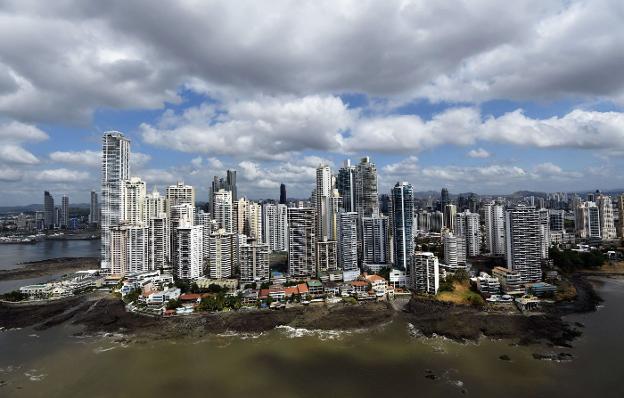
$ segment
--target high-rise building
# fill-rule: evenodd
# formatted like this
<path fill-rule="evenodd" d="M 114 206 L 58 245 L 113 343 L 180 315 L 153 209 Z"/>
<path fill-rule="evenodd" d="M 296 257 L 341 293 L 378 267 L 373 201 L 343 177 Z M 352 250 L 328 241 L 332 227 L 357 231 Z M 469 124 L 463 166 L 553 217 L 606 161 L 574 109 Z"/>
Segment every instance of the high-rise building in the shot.
<path fill-rule="evenodd" d="M 146 224 L 145 213 L 146 183 L 137 177 L 132 177 L 131 179 L 125 180 L 122 186 L 123 208 L 124 217 L 123 220 L 126 224 L 133 225 L 138 225 L 142 226 Z"/>
<path fill-rule="evenodd" d="M 315 208 L 288 208 L 288 238 L 289 242 L 288 251 L 288 272 L 291 277 L 309 277 L 315 275 L 316 262 L 315 231 Z"/>
<path fill-rule="evenodd" d="M 455 232 L 455 224 L 457 212 L 457 207 L 453 204 L 446 204 L 443 209 L 444 225 L 444 227 L 451 231 L 451 232 Z"/>
<path fill-rule="evenodd" d="M 165 212 L 161 212 L 160 215 L 154 215 L 150 217 L 148 221 L 149 227 L 149 238 L 148 249 L 149 267 L 151 270 L 164 269 L 169 269 L 171 262 L 171 238 L 170 225 Z"/>
<path fill-rule="evenodd" d="M 162 213 L 169 213 L 170 209 L 166 198 L 160 195 L 160 193 L 155 189 L 150 193 L 145 195 L 144 204 L 143 209 L 145 222 L 148 223 L 152 217 L 161 217 Z"/>
<path fill-rule="evenodd" d="M 385 216 L 375 215 L 371 217 L 366 217 L 362 219 L 362 265 L 364 269 L 368 269 L 372 266 L 381 265 L 387 266 L 390 262 L 390 246 L 388 236 L 388 218 Z"/>
<path fill-rule="evenodd" d="M 248 283 L 268 281 L 269 279 L 269 253 L 270 255 L 269 245 L 260 243 L 255 240 L 251 239 L 244 244 L 240 245 L 239 251 L 240 263 L 240 281 L 243 283 Z"/>
<path fill-rule="evenodd" d="M 329 273 L 338 270 L 337 257 L 337 242 L 325 240 L 325 241 L 316 241 L 317 249 L 317 273 L 316 271 L 317 276 L 322 278 Z"/>
<path fill-rule="evenodd" d="M 320 165 L 316 170 L 315 209 L 316 207 L 316 236 L 318 241 L 323 241 L 328 239 L 330 235 L 331 222 L 330 217 L 331 210 L 330 199 L 332 191 L 332 176 L 330 167 L 326 165 Z"/>
<path fill-rule="evenodd" d="M 549 219 L 550 231 L 565 233 L 565 210 L 548 209 Z"/>
<path fill-rule="evenodd" d="M 195 191 L 193 187 L 189 185 L 185 185 L 184 182 L 177 182 L 177 184 L 167 187 L 166 193 L 166 197 L 170 206 L 173 206 L 185 204 L 190 204 L 195 207 Z"/>
<path fill-rule="evenodd" d="M 186 222 L 179 226 L 175 231 L 176 239 L 175 238 L 176 245 L 174 267 L 174 272 L 178 279 L 189 280 L 199 278 L 203 273 L 203 226 L 196 225 Z"/>
<path fill-rule="evenodd" d="M 232 192 L 221 189 L 213 194 L 213 216 L 220 228 L 221 228 L 230 233 L 234 232 L 232 196 Z"/>
<path fill-rule="evenodd" d="M 457 214 L 455 226 L 455 235 L 459 237 L 464 237 L 466 244 L 466 255 L 470 257 L 478 256 L 481 251 L 480 214 L 472 213 L 468 210 L 465 211 Z"/>
<path fill-rule="evenodd" d="M 124 273 L 146 272 L 150 270 L 149 266 L 150 266 L 148 255 L 149 255 L 149 228 L 142 225 L 130 225 L 121 227 L 126 229 L 127 233 L 127 246 L 128 244 L 127 254 L 128 258 L 127 263 L 127 269 Z"/>
<path fill-rule="evenodd" d="M 358 270 L 357 234 L 358 216 L 357 212 L 340 212 L 338 226 L 339 224 L 338 241 L 338 266 L 343 272 L 356 271 Z"/>
<path fill-rule="evenodd" d="M 262 232 L 262 207 L 260 204 L 253 202 L 249 202 L 245 214 L 245 225 L 244 234 L 248 237 L 254 239 L 259 243 L 263 243 Z"/>
<path fill-rule="evenodd" d="M 99 215 L 100 211 L 98 203 L 98 196 L 96 192 L 95 191 L 91 191 L 90 200 L 90 204 L 89 223 L 92 224 L 99 224 Z"/>
<path fill-rule="evenodd" d="M 542 276 L 541 269 L 541 244 L 539 218 L 539 212 L 533 207 L 521 203 L 513 207 L 506 210 L 505 217 L 505 225 L 507 268 L 519 272 L 524 283 L 540 281 Z"/>
<path fill-rule="evenodd" d="M 587 229 L 586 236 L 587 238 L 591 238 L 600 239 L 602 236 L 602 229 L 600 223 L 600 215 L 599 208 L 595 202 L 586 202 L 586 220 L 585 224 Z"/>
<path fill-rule="evenodd" d="M 263 231 L 264 229 L 263 242 L 268 244 L 271 251 L 288 251 L 288 222 L 287 218 L 288 210 L 286 204 L 277 204 L 267 203 L 263 205 Z"/>
<path fill-rule="evenodd" d="M 618 201 L 618 234 L 620 238 L 624 238 L 624 194 L 619 196 Z"/>
<path fill-rule="evenodd" d="M 601 234 L 602 239 L 607 240 L 612 240 L 617 238 L 614 219 L 613 210 L 613 205 L 610 196 L 602 194 L 597 196 L 597 205 L 599 209 L 600 222 Z"/>
<path fill-rule="evenodd" d="M 180 268 L 177 263 L 181 256 L 177 252 L 179 246 L 177 240 L 179 236 L 177 232 L 178 228 L 183 227 L 192 226 L 194 222 L 195 207 L 189 203 L 175 205 L 170 207 L 169 229 L 171 233 L 170 238 L 171 258 L 171 262 L 174 269 L 175 270 Z"/>
<path fill-rule="evenodd" d="M 287 196 L 286 187 L 284 183 L 280 184 L 280 197 L 279 204 L 281 204 L 285 205 L 287 202 Z"/>
<path fill-rule="evenodd" d="M 413 186 L 407 182 L 397 183 L 391 191 L 393 215 L 393 233 L 394 245 L 395 267 L 402 270 L 407 270 L 408 264 L 414 251 L 413 228 L 412 229 L 413 217 Z"/>
<path fill-rule="evenodd" d="M 550 236 L 550 216 L 548 210 L 549 209 L 541 208 L 538 211 L 538 215 L 540 243 L 540 249 L 541 259 L 547 259 L 549 254 L 548 253 L 549 248 L 551 239 Z"/>
<path fill-rule="evenodd" d="M 465 265 L 466 261 L 466 241 L 463 236 L 457 236 L 448 230 L 445 230 L 443 237 L 444 261 L 448 266 L 452 267 L 456 267 L 460 265 Z"/>
<path fill-rule="evenodd" d="M 112 275 L 124 276 L 128 269 L 128 226 L 122 226 L 114 225 L 109 228 L 110 240 L 108 246 L 111 249 L 107 256 L 108 260 L 108 267 L 107 267 Z"/>
<path fill-rule="evenodd" d="M 379 212 L 378 195 L 378 191 L 377 170 L 375 164 L 370 161 L 369 157 L 362 157 L 360 163 L 356 166 L 355 175 L 355 198 L 356 210 L 361 218 L 371 216 Z"/>
<path fill-rule="evenodd" d="M 227 231 L 223 229 L 219 229 L 216 233 L 211 234 L 208 240 L 209 246 L 207 252 L 207 265 L 209 277 L 213 279 L 229 278 L 233 276 L 238 260 L 238 235 Z"/>
<path fill-rule="evenodd" d="M 351 165 L 350 159 L 346 159 L 343 167 L 339 169 L 336 183 L 336 187 L 342 199 L 342 209 L 346 212 L 356 212 L 356 195 L 355 190 L 356 168 Z"/>
<path fill-rule="evenodd" d="M 238 201 L 237 187 L 236 182 L 236 176 L 237 172 L 234 170 L 227 170 L 225 179 L 214 176 L 211 186 L 209 196 L 209 204 L 210 212 L 214 214 L 214 196 L 219 190 L 223 190 L 227 191 L 231 193 L 232 203 Z"/>
<path fill-rule="evenodd" d="M 226 178 L 227 190 L 229 190 L 232 194 L 232 201 L 234 201 L 238 200 L 237 187 L 237 181 L 236 183 L 237 175 L 237 171 L 235 170 L 227 170 L 226 173 Z"/>
<path fill-rule="evenodd" d="M 494 202 L 493 202 L 483 204 L 483 209 L 485 225 L 485 239 L 486 249 L 489 254 L 499 256 L 505 254 L 505 218 L 503 206 Z"/>
<path fill-rule="evenodd" d="M 429 230 L 432 232 L 441 233 L 443 228 L 444 228 L 443 213 L 437 210 L 429 214 Z"/>
<path fill-rule="evenodd" d="M 440 207 L 440 211 L 444 212 L 447 205 L 451 203 L 450 201 L 448 189 L 446 188 L 442 188 L 441 192 Z"/>
<path fill-rule="evenodd" d="M 44 193 L 44 229 L 54 229 L 55 224 L 54 217 L 55 219 L 54 213 L 55 209 L 53 196 L 46 190 Z"/>
<path fill-rule="evenodd" d="M 63 195 L 61 201 L 61 207 L 59 223 L 59 227 L 62 228 L 68 228 L 69 226 L 69 196 L 67 195 Z"/>
<path fill-rule="evenodd" d="M 124 137 L 123 133 L 113 131 L 104 133 L 102 141 L 102 165 L 101 218 L 100 222 L 101 226 L 101 267 L 105 269 L 111 268 L 111 228 L 120 225 L 124 217 L 123 210 L 123 187 L 124 181 L 128 179 L 130 174 L 129 164 L 130 150 L 130 141 Z"/>
<path fill-rule="evenodd" d="M 412 255 L 407 274 L 406 283 L 409 288 L 420 293 L 433 294 L 437 294 L 439 287 L 439 281 L 440 277 L 439 272 L 439 264 L 438 259 L 432 252 L 417 252 Z"/>

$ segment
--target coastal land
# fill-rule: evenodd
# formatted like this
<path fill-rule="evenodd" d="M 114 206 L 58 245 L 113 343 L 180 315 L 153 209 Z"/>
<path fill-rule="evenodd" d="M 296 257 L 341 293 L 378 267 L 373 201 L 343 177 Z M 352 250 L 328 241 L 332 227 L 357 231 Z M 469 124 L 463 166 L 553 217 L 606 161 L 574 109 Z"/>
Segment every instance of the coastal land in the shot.
<path fill-rule="evenodd" d="M 62 273 L 67 273 L 90 269 L 99 269 L 99 259 L 95 257 L 63 257 L 23 263 L 20 267 L 6 270 L 0 270 L 0 281 L 7 280 L 15 280 L 33 278 L 55 275 Z"/>
<path fill-rule="evenodd" d="M 393 321 L 409 323 L 417 333 L 427 336 L 442 336 L 459 341 L 476 341 L 482 336 L 499 339 L 511 339 L 520 344 L 532 344 L 543 343 L 553 346 L 570 346 L 573 340 L 582 334 L 583 325 L 567 323 L 563 317 L 568 314 L 592 311 L 602 301 L 583 274 L 574 274 L 570 278 L 577 292 L 575 299 L 546 306 L 536 313 L 524 314 L 509 308 L 498 308 L 490 305 L 480 306 L 453 303 L 420 296 L 386 302 L 319 304 L 292 307 L 278 310 L 254 309 L 224 312 L 199 313 L 185 316 L 165 317 L 143 315 L 127 311 L 123 302 L 109 293 L 100 291 L 45 303 L 0 303 L 0 326 L 4 328 L 33 327 L 39 331 L 61 324 L 81 325 L 83 334 L 110 333 L 122 333 L 125 340 L 139 342 L 154 339 L 170 339 L 232 332 L 241 333 L 257 333 L 267 331 L 279 326 L 326 330 L 351 330 L 373 328 Z"/>

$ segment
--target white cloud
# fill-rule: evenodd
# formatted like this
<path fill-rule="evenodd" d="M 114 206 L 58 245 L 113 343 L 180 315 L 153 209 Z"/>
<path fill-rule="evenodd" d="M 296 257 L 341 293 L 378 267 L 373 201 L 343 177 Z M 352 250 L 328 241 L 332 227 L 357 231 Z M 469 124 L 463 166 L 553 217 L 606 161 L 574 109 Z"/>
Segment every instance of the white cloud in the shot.
<path fill-rule="evenodd" d="M 331 96 L 310 96 L 301 98 L 261 97 L 255 100 L 241 101 L 226 104 L 222 111 L 217 111 L 213 105 L 204 104 L 198 107 L 190 108 L 178 116 L 170 112 L 165 112 L 158 126 L 142 123 L 141 128 L 143 140 L 150 144 L 192 153 L 207 153 L 225 155 L 245 156 L 254 159 L 285 159 L 293 152 L 309 149 L 322 150 L 331 150 L 341 147 L 341 131 L 348 127 L 351 121 L 351 114 L 340 98 Z"/>
<path fill-rule="evenodd" d="M 489 158 L 492 154 L 486 150 L 482 148 L 476 148 L 478 149 L 473 149 L 468 152 L 467 155 L 472 158 Z"/>
<path fill-rule="evenodd" d="M 0 167 L 0 181 L 5 182 L 12 182 L 19 181 L 23 178 L 23 173 L 19 170 L 14 169 L 6 167 Z"/>
<path fill-rule="evenodd" d="M 55 162 L 79 165 L 83 166 L 92 167 L 101 167 L 101 152 L 88 150 L 83 151 L 56 151 L 49 154 L 50 159 Z"/>
<path fill-rule="evenodd" d="M 0 143 L 13 143 L 34 142 L 38 142 L 46 140 L 49 138 L 47 134 L 35 126 L 14 121 L 4 122 L 5 123 L 0 122 Z"/>
<path fill-rule="evenodd" d="M 3 161 L 9 163 L 28 165 L 33 165 L 39 163 L 39 159 L 34 155 L 28 151 L 17 145 L 9 144 L 4 145 L 0 146 L 0 161 Z"/>
<path fill-rule="evenodd" d="M 90 176 L 88 172 L 73 170 L 62 168 L 56 169 L 48 169 L 39 171 L 34 173 L 34 179 L 43 182 L 56 183 L 69 182 L 84 181 L 88 180 Z"/>

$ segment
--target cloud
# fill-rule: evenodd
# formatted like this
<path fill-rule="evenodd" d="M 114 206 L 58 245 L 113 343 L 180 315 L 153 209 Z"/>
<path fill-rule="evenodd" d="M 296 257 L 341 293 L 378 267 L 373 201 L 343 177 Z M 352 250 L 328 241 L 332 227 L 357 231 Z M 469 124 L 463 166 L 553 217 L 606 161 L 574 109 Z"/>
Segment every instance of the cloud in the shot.
<path fill-rule="evenodd" d="M 46 140 L 49 138 L 47 134 L 35 126 L 14 121 L 6 121 L 4 122 L 0 122 L 0 143 L 13 143 L 34 142 L 38 142 Z"/>
<path fill-rule="evenodd" d="M 33 165 L 39 163 L 39 159 L 34 155 L 28 151 L 17 145 L 7 144 L 0 146 L 0 161 L 3 161 L 9 163 L 28 165 Z"/>
<path fill-rule="evenodd" d="M 49 154 L 49 159 L 55 162 L 97 168 L 101 167 L 101 151 L 85 150 L 83 151 L 56 151 Z M 132 152 L 130 156 L 131 169 L 140 168 L 146 165 L 152 157 L 150 155 L 138 152 Z"/>
<path fill-rule="evenodd" d="M 624 37 L 620 17 L 623 5 L 616 0 L 545 2 L 535 0 L 507 3 L 476 1 L 467 3 L 414 1 L 316 1 L 303 4 L 287 1 L 237 3 L 216 0 L 203 8 L 191 1 L 162 4 L 156 9 L 150 1 L 110 1 L 105 4 L 68 1 L 50 3 L 4 1 L 0 7 L 0 112 L 16 120 L 34 122 L 88 123 L 95 109 L 155 109 L 181 101 L 177 91 L 182 87 L 227 100 L 258 95 L 303 97 L 358 92 L 369 97 L 405 101 L 416 98 L 469 103 L 498 99 L 535 100 L 569 98 L 598 98 L 610 101 L 624 101 L 624 77 L 620 72 L 624 57 L 620 49 Z M 31 54 L 37 54 L 39 62 L 32 63 Z"/>
<path fill-rule="evenodd" d="M 351 113 L 340 98 L 331 96 L 308 96 L 303 98 L 261 97 L 255 100 L 237 101 L 226 104 L 221 108 L 205 103 L 200 106 L 186 109 L 183 113 L 177 114 L 167 111 L 163 115 L 157 127 L 145 123 L 141 125 L 142 138 L 146 143 L 192 153 L 205 153 L 223 155 L 245 156 L 254 159 L 285 159 L 293 152 L 309 149 L 316 150 L 333 150 L 341 147 L 341 131 L 348 127 L 351 121 Z"/>
<path fill-rule="evenodd" d="M 43 170 L 36 172 L 33 176 L 35 180 L 43 182 L 56 183 L 84 181 L 88 180 L 90 176 L 88 172 L 73 170 L 62 168 L 56 169 L 49 169 Z"/>
<path fill-rule="evenodd" d="M 482 148 L 476 148 L 478 149 L 473 149 L 468 152 L 467 155 L 472 158 L 489 158 L 492 154 L 486 150 Z"/>
<path fill-rule="evenodd" d="M 20 170 L 12 169 L 7 167 L 3 167 L 1 168 L 0 169 L 0 181 L 5 182 L 14 182 L 19 181 L 23 178 L 23 174 Z"/>

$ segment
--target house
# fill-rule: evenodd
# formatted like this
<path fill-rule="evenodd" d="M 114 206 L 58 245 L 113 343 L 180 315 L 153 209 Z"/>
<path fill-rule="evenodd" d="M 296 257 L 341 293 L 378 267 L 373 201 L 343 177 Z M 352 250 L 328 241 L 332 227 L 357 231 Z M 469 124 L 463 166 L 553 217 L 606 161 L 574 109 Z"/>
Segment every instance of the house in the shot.
<path fill-rule="evenodd" d="M 476 286 L 480 293 L 487 295 L 492 295 L 500 293 L 500 283 L 497 277 L 492 277 L 488 274 L 482 271 L 479 276 L 475 278 L 476 280 Z"/>
<path fill-rule="evenodd" d="M 365 279 L 369 282 L 373 291 L 384 294 L 387 292 L 388 284 L 388 283 L 385 278 L 379 275 L 373 275 L 365 275 Z"/>
<path fill-rule="evenodd" d="M 305 297 L 307 297 L 310 293 L 308 287 L 309 286 L 305 283 L 301 283 L 297 285 L 297 289 L 302 298 Z"/>
<path fill-rule="evenodd" d="M 311 280 L 307 282 L 307 286 L 309 291 L 309 294 L 314 297 L 320 296 L 324 294 L 323 284 L 318 280 Z"/>
<path fill-rule="evenodd" d="M 247 289 L 242 292 L 241 300 L 241 304 L 244 306 L 251 307 L 255 307 L 258 303 L 259 294 L 257 290 L 253 289 Z"/>
<path fill-rule="evenodd" d="M 183 305 L 186 304 L 197 304 L 201 301 L 202 295 L 198 294 L 189 293 L 185 294 L 180 294 L 179 299 Z"/>
<path fill-rule="evenodd" d="M 492 276 L 498 278 L 501 286 L 502 290 L 508 293 L 513 292 L 522 292 L 522 287 L 521 289 L 522 281 L 521 276 L 519 272 L 515 270 L 511 270 L 503 267 L 498 266 L 493 268 L 492 272 Z"/>
<path fill-rule="evenodd" d="M 405 271 L 396 269 L 392 269 L 390 272 L 389 277 L 389 281 L 391 285 L 395 288 L 402 288 L 406 286 L 406 278 Z"/>
<path fill-rule="evenodd" d="M 340 294 L 340 288 L 338 284 L 338 283 L 330 281 L 324 284 L 324 292 L 329 296 L 339 296 Z"/>
<path fill-rule="evenodd" d="M 368 288 L 369 286 L 369 282 L 364 280 L 356 280 L 350 282 L 351 288 L 351 292 L 357 294 L 363 293 L 367 293 Z"/>
<path fill-rule="evenodd" d="M 268 295 L 273 299 L 278 301 L 282 301 L 284 300 L 286 295 L 285 292 L 285 288 L 281 285 L 270 285 Z"/>
<path fill-rule="evenodd" d="M 557 291 L 557 287 L 551 284 L 544 282 L 538 282 L 536 283 L 529 283 L 525 285 L 526 293 L 533 295 L 538 297 L 551 296 Z"/>
<path fill-rule="evenodd" d="M 162 291 L 153 292 L 148 295 L 145 302 L 149 305 L 163 305 L 170 300 L 175 300 L 179 298 L 181 292 L 179 288 L 172 288 Z"/>

